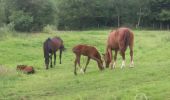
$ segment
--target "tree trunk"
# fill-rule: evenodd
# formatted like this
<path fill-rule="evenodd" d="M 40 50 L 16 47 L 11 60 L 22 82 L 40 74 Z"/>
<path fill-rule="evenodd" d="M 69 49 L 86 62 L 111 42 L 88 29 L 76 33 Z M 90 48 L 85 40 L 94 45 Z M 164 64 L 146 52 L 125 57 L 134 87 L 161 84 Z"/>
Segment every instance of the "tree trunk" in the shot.
<path fill-rule="evenodd" d="M 98 30 L 100 26 L 100 25 L 99 23 L 98 26 Z"/>
<path fill-rule="evenodd" d="M 167 30 L 169 30 L 169 24 L 167 24 Z"/>
<path fill-rule="evenodd" d="M 152 26 L 153 30 L 155 29 L 155 25 L 154 22 Z"/>
<path fill-rule="evenodd" d="M 160 30 L 162 30 L 162 23 L 160 21 Z"/>
<path fill-rule="evenodd" d="M 138 22 L 136 26 L 137 29 L 140 25 L 141 17 L 141 9 L 140 7 L 139 15 Z"/>
<path fill-rule="evenodd" d="M 120 27 L 120 16 L 118 14 L 117 18 L 118 16 L 118 22 L 117 20 L 118 24 L 118 27 Z"/>

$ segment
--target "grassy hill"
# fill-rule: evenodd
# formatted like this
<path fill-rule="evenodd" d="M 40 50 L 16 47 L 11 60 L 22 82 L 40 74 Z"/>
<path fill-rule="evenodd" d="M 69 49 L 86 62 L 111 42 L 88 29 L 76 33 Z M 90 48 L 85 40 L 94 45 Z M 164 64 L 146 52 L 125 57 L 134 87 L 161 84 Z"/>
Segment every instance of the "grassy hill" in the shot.
<path fill-rule="evenodd" d="M 66 31 L 58 32 L 51 34 L 44 34 L 40 33 L 34 34 L 16 34 L 4 37 L 0 39 L 0 100 L 7 100 L 5 99 L 14 100 L 136 100 L 170 100 L 170 35 L 170 31 L 134 31 L 135 37 L 134 56 L 134 60 L 135 68 L 129 68 L 130 61 L 129 50 L 126 51 L 126 66 L 124 69 L 120 69 L 122 59 L 119 53 L 116 67 L 117 68 L 113 70 L 107 69 L 101 72 L 97 67 L 96 62 L 92 61 L 89 64 L 87 71 L 84 75 L 79 72 L 77 76 L 74 76 L 73 72 L 75 55 L 72 52 L 72 47 L 77 44 L 83 43 L 95 46 L 100 52 L 100 53 L 104 53 L 107 36 L 110 30 L 94 30 L 90 31 Z M 63 53 L 62 64 L 59 64 L 59 52 L 57 52 L 57 63 L 55 67 L 45 71 L 44 60 L 43 55 L 42 44 L 46 38 L 56 36 L 56 35 L 61 37 L 64 41 L 65 47 L 68 49 Z M 24 64 L 31 65 L 35 67 L 36 73 L 32 75 L 27 75 L 16 71 L 16 66 L 20 64 Z M 81 61 L 81 65 L 85 67 L 86 58 L 82 57 Z"/>

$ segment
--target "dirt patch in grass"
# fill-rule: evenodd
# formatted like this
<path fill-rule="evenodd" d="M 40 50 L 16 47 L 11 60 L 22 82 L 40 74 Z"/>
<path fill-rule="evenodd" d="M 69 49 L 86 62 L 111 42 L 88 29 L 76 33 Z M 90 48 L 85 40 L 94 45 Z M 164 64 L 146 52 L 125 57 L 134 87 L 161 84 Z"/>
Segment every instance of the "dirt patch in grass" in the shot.
<path fill-rule="evenodd" d="M 16 73 L 16 71 L 12 69 L 10 69 L 2 65 L 0 65 L 0 75 L 6 75 L 14 73 Z"/>

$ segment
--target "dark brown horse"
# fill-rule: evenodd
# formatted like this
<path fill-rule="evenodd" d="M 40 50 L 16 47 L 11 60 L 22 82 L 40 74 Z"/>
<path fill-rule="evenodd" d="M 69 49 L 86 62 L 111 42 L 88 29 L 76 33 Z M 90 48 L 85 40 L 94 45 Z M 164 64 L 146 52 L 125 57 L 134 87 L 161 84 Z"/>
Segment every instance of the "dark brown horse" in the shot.
<path fill-rule="evenodd" d="M 107 43 L 106 52 L 104 55 L 104 58 L 107 69 L 108 68 L 110 64 L 112 69 L 113 67 L 114 69 L 116 62 L 117 56 L 117 52 L 120 51 L 120 53 L 123 59 L 122 63 L 121 68 L 125 67 L 125 52 L 128 46 L 129 46 L 130 50 L 131 62 L 130 67 L 133 67 L 133 53 L 134 37 L 133 33 L 130 29 L 126 28 L 120 28 L 116 30 L 111 32 L 110 33 L 108 37 Z M 115 52 L 114 58 L 114 62 L 112 62 L 112 50 L 116 51 Z"/>
<path fill-rule="evenodd" d="M 52 56 L 54 55 L 54 67 L 56 64 L 56 51 L 59 50 L 60 50 L 60 56 L 59 54 L 60 60 L 60 65 L 61 63 L 62 51 L 64 50 L 64 46 L 63 41 L 60 37 L 55 37 L 51 39 L 49 38 L 46 40 L 45 41 L 43 46 L 44 54 L 45 61 L 46 67 L 47 70 L 50 62 L 50 67 L 52 67 L 53 66 L 52 63 Z"/>
<path fill-rule="evenodd" d="M 74 54 L 75 52 L 76 57 L 75 61 L 75 65 L 74 74 L 77 75 L 76 68 L 77 70 L 76 66 L 78 62 L 80 68 L 82 69 L 80 70 L 84 73 L 86 70 L 87 66 L 89 63 L 90 59 L 92 59 L 96 61 L 98 65 L 98 67 L 101 71 L 102 70 L 104 69 L 103 64 L 103 60 L 102 62 L 101 57 L 97 49 L 94 47 L 86 45 L 79 45 L 75 46 L 72 50 Z M 86 56 L 87 56 L 88 59 L 86 65 L 84 69 L 81 68 L 80 63 L 80 61 L 81 55 Z"/>

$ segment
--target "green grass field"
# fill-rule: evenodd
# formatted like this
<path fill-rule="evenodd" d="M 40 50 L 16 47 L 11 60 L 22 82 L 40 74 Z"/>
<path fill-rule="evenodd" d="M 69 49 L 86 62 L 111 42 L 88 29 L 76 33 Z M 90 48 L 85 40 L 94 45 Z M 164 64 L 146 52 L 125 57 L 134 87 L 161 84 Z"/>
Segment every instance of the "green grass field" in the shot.
<path fill-rule="evenodd" d="M 134 55 L 134 68 L 129 68 L 130 61 L 129 50 L 126 51 L 126 66 L 124 69 L 120 69 L 122 59 L 119 53 L 116 66 L 116 69 L 113 70 L 107 69 L 101 72 L 97 67 L 96 62 L 92 61 L 90 62 L 86 73 L 82 75 L 79 71 L 77 76 L 74 76 L 73 72 L 75 55 L 72 52 L 72 47 L 77 44 L 83 43 L 84 44 L 88 44 L 96 47 L 100 52 L 100 53 L 104 53 L 107 36 L 110 30 L 94 30 L 90 31 L 66 31 L 58 32 L 51 34 L 45 34 L 41 33 L 33 34 L 24 34 L 12 35 L 4 37 L 0 39 L 0 100 L 57 100 L 170 100 L 170 31 L 134 31 L 135 36 Z M 59 56 L 57 51 L 57 63 L 55 67 L 48 70 L 45 70 L 42 46 L 43 42 L 46 38 L 56 36 L 56 35 L 61 37 L 64 41 L 65 47 L 68 49 L 63 53 L 62 64 L 59 64 Z M 36 73 L 32 75 L 27 75 L 16 71 L 16 66 L 20 64 L 24 64 L 31 65 L 35 67 Z M 81 61 L 81 65 L 85 67 L 86 58 L 82 57 Z"/>

